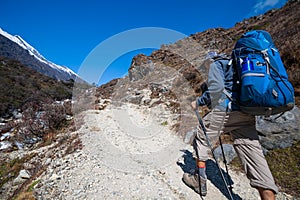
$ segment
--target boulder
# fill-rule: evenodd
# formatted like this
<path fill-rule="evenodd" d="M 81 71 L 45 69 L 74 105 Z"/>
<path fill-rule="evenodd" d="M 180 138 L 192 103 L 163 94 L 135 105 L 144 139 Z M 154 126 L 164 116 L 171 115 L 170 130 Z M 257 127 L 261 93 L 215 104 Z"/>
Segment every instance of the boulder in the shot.
<path fill-rule="evenodd" d="M 234 145 L 228 144 L 222 144 L 224 152 L 224 153 L 227 163 L 230 163 L 237 155 L 233 146 Z M 216 158 L 218 161 L 219 162 L 224 162 L 224 158 L 223 157 L 221 146 L 219 146 L 214 150 L 214 154 Z"/>
<path fill-rule="evenodd" d="M 295 141 L 300 141 L 300 109 L 296 106 L 290 111 L 288 111 L 281 115 L 275 115 L 268 117 L 261 116 L 257 116 L 256 127 L 261 134 L 260 138 L 262 146 L 268 150 L 280 148 L 285 148 L 289 147 L 293 145 Z"/>

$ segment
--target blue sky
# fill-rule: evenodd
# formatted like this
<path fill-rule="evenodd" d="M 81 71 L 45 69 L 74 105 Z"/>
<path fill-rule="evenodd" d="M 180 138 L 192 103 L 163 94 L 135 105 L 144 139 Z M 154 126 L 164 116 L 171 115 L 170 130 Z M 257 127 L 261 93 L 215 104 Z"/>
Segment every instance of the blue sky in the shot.
<path fill-rule="evenodd" d="M 287 0 L 228 0 L 224 1 L 178 0 L 154 0 L 148 1 L 138 0 L 109 0 L 105 1 L 99 0 L 53 0 L 49 1 L 33 0 L 1 0 L 0 27 L 5 31 L 13 35 L 19 35 L 39 51 L 45 57 L 49 60 L 57 64 L 69 67 L 75 72 L 79 72 L 83 63 L 91 52 L 104 41 L 108 40 L 116 35 L 132 29 L 147 27 L 158 27 L 176 31 L 185 35 L 189 35 L 194 33 L 203 31 L 209 28 L 222 27 L 229 28 L 235 25 L 235 23 L 251 16 L 261 14 L 272 8 L 277 8 L 283 6 Z M 132 56 L 140 52 L 150 54 L 152 50 L 158 47 L 142 49 L 127 53 L 112 62 L 102 76 L 101 84 L 113 78 L 121 76 L 126 73 L 131 61 Z M 166 38 L 162 43 L 166 44 L 174 42 L 175 38 Z M 96 82 L 93 78 L 92 82 Z"/>

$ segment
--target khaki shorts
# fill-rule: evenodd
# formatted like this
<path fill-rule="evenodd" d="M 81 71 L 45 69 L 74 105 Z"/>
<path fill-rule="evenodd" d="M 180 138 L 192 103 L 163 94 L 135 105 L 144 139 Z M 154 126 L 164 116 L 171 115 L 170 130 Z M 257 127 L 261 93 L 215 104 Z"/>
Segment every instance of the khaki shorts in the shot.
<path fill-rule="evenodd" d="M 248 115 L 241 112 L 235 111 L 231 112 L 228 114 L 220 110 L 214 109 L 202 119 L 206 129 L 207 134 L 212 145 L 214 145 L 218 141 L 219 137 L 222 133 L 230 132 L 231 135 L 234 140 L 234 147 L 241 162 L 252 187 L 258 188 L 271 189 L 276 193 L 278 192 L 278 188 L 275 184 L 274 180 L 267 163 L 262 151 L 262 148 L 259 142 L 259 138 L 255 126 L 255 116 Z M 207 152 L 211 151 L 207 144 L 205 136 L 201 128 L 199 127 L 195 138 L 193 144 L 196 156 L 200 160 L 206 161 L 209 157 Z"/>

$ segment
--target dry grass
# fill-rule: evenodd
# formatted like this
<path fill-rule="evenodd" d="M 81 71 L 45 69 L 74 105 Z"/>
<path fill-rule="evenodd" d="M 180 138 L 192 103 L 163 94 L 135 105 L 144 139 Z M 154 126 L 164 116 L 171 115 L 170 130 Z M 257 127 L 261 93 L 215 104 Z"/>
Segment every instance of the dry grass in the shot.
<path fill-rule="evenodd" d="M 16 200 L 35 200 L 36 199 L 33 193 L 34 192 L 23 192 L 19 194 L 15 199 Z"/>
<path fill-rule="evenodd" d="M 292 147 L 284 149 L 279 149 L 268 152 L 266 158 L 268 162 L 276 183 L 280 186 L 281 190 L 285 192 L 295 196 L 299 198 L 300 196 L 300 186 L 299 188 L 300 182 L 300 142 L 295 143 Z"/>
<path fill-rule="evenodd" d="M 300 142 L 298 142 L 291 147 L 284 149 L 278 149 L 269 151 L 266 157 L 268 163 L 271 171 L 274 177 L 276 184 L 279 186 L 280 190 L 294 196 L 296 198 L 300 198 L 300 186 L 299 188 L 300 182 Z M 229 164 L 233 169 L 237 171 L 244 171 L 241 165 L 238 156 Z"/>

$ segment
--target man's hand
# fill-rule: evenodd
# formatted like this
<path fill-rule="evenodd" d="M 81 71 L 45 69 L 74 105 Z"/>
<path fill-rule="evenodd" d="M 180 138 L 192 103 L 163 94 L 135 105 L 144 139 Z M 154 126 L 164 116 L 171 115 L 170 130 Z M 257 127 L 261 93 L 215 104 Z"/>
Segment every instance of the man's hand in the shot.
<path fill-rule="evenodd" d="M 196 111 L 197 107 L 196 101 L 192 101 L 194 102 L 191 102 L 191 106 L 194 111 L 195 109 Z"/>

